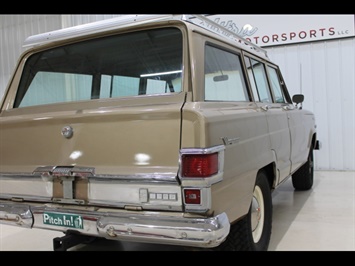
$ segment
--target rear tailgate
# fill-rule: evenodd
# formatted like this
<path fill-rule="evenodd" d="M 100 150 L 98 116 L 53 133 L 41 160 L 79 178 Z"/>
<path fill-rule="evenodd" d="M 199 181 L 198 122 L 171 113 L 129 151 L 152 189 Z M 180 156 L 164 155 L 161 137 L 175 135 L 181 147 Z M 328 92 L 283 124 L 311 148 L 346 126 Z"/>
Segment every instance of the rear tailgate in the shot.
<path fill-rule="evenodd" d="M 0 172 L 0 197 L 23 200 L 86 204 L 147 209 L 173 209 L 180 210 L 182 202 L 179 195 L 181 191 L 176 178 L 178 170 L 180 137 L 181 110 L 185 97 L 184 92 L 179 94 L 159 95 L 148 97 L 136 97 L 121 99 L 97 100 L 78 103 L 70 103 L 13 109 L 1 113 L 0 122 L 0 155 L 1 161 Z M 148 197 L 156 198 L 157 204 L 152 200 L 147 201 Z"/>

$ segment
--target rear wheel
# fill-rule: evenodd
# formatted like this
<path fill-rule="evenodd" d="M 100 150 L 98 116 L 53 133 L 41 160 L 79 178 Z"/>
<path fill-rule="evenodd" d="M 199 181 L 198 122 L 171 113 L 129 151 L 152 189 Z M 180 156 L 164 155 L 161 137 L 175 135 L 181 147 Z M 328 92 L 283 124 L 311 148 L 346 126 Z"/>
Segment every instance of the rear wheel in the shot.
<path fill-rule="evenodd" d="M 269 244 L 271 235 L 272 221 L 272 202 L 270 186 L 268 182 L 266 173 L 262 171 L 258 173 L 251 203 L 248 214 L 243 218 L 231 226 L 230 232 L 226 240 L 220 245 L 219 250 L 246 251 L 267 251 Z"/>
<path fill-rule="evenodd" d="M 297 190 L 308 190 L 313 187 L 314 171 L 313 150 L 311 147 L 308 157 L 307 162 L 292 175 L 292 181 L 293 187 Z"/>

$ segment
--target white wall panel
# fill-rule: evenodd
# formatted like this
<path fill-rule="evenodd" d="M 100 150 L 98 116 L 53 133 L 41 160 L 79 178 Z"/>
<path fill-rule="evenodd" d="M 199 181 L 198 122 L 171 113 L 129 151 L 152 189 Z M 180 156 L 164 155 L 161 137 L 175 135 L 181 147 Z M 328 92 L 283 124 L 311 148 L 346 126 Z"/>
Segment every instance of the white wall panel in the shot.
<path fill-rule="evenodd" d="M 321 150 L 315 152 L 315 165 L 316 169 L 333 170 L 355 170 L 355 87 L 355 38 L 344 39 L 287 46 L 267 48 L 269 57 L 280 65 L 285 80 L 291 95 L 298 93 L 303 93 L 305 97 L 303 108 L 308 109 L 314 112 L 316 117 L 318 136 L 323 145 Z"/>
<path fill-rule="evenodd" d="M 355 170 L 355 38 L 352 39 L 348 39 L 339 43 L 339 50 L 340 63 L 342 66 L 342 70 L 340 73 L 340 87 L 344 87 L 347 89 L 342 91 L 342 103 L 341 107 L 342 111 L 342 117 L 337 119 L 343 119 L 342 133 L 341 137 L 343 140 L 343 153 L 344 167 L 340 169 L 346 170 L 350 169 Z"/>
<path fill-rule="evenodd" d="M 2 97 L 11 76 L 16 66 L 17 61 L 21 53 L 25 50 L 22 46 L 24 41 L 28 36 L 53 30 L 60 29 L 61 27 L 61 15 L 0 15 L 0 97 Z"/>
<path fill-rule="evenodd" d="M 76 26 L 82 24 L 89 23 L 101 20 L 109 19 L 114 17 L 123 16 L 121 15 L 112 15 L 106 14 L 104 15 L 65 15 L 62 17 L 66 16 L 68 20 L 67 22 L 70 22 L 65 26 L 69 27 L 72 26 Z"/>

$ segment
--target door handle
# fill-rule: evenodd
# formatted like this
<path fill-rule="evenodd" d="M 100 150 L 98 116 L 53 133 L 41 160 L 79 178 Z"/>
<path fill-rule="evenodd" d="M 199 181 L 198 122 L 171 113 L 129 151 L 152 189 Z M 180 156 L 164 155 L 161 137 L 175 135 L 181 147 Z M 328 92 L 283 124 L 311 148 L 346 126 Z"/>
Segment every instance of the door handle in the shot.
<path fill-rule="evenodd" d="M 285 111 L 294 110 L 293 106 L 286 105 L 282 107 Z"/>
<path fill-rule="evenodd" d="M 268 106 L 270 105 L 263 105 L 265 106 L 261 106 L 261 109 L 264 111 L 268 111 L 270 107 Z"/>

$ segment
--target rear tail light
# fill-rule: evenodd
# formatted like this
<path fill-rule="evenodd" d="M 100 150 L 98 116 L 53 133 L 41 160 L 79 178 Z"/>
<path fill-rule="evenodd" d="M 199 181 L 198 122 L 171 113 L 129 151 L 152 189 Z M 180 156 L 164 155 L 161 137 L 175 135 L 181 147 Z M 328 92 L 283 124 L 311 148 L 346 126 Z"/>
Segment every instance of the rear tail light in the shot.
<path fill-rule="evenodd" d="M 181 170 L 182 177 L 201 177 L 203 178 L 211 176 L 217 173 L 218 173 L 218 153 L 216 152 L 217 153 L 207 154 L 188 154 L 182 155 L 182 172 Z"/>
<path fill-rule="evenodd" d="M 183 201 L 184 199 L 184 211 L 189 212 L 204 213 L 210 210 L 212 202 L 211 199 L 211 195 L 212 185 L 222 181 L 223 177 L 224 155 L 225 146 L 223 145 L 214 146 L 205 148 L 185 148 L 180 150 L 179 163 L 179 177 L 181 182 Z"/>
<path fill-rule="evenodd" d="M 185 203 L 188 204 L 201 204 L 201 190 L 197 189 L 185 189 L 184 191 Z"/>

